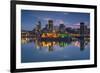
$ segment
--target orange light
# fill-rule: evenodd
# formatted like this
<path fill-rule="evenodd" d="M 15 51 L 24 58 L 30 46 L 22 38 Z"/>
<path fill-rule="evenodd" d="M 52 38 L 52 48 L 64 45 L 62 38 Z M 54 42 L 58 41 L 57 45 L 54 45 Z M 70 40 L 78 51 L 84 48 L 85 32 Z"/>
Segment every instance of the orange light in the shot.
<path fill-rule="evenodd" d="M 59 34 L 55 33 L 44 33 L 46 34 L 43 33 L 41 37 L 44 38 L 55 38 L 59 37 Z"/>
<path fill-rule="evenodd" d="M 45 41 L 41 42 L 41 44 L 43 47 L 47 47 L 57 45 L 57 42 L 43 42 Z"/>
<path fill-rule="evenodd" d="M 46 37 L 44 33 L 43 33 L 41 37 L 44 38 Z"/>

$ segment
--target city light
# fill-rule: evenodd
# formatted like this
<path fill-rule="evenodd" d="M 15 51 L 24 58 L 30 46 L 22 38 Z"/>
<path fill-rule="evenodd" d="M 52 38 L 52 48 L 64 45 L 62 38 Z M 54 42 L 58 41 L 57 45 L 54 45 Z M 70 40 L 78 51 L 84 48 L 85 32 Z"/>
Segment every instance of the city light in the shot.
<path fill-rule="evenodd" d="M 64 47 L 70 45 L 68 44 L 72 42 L 70 41 L 78 41 L 71 44 L 74 44 L 72 45 L 82 48 L 84 48 L 84 46 L 80 45 L 84 43 L 85 39 L 87 41 L 91 40 L 88 38 L 90 37 L 89 32 L 89 28 L 87 28 L 87 27 L 82 21 L 80 24 L 80 28 L 69 28 L 67 27 L 63 24 L 59 24 L 59 26 L 54 26 L 53 21 L 54 20 L 48 20 L 48 24 L 44 25 L 46 26 L 44 27 L 41 26 L 41 22 L 39 21 L 37 25 L 36 24 L 36 28 L 35 26 L 32 31 L 26 31 L 25 29 L 24 33 L 22 30 L 21 35 L 22 40 L 21 42 L 25 44 L 25 43 L 29 42 L 34 41 L 34 43 L 36 46 L 36 48 L 44 47 L 48 47 L 49 50 L 52 51 L 50 50 L 54 48 L 52 47 L 59 45 L 60 47 Z M 83 41 L 83 42 L 79 42 L 82 41 Z"/>

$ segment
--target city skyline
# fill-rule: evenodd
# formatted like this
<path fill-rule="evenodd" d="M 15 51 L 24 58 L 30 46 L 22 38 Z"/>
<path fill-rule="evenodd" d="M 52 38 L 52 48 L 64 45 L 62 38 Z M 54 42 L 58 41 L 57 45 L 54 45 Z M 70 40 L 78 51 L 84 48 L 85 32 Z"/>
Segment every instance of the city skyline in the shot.
<path fill-rule="evenodd" d="M 66 12 L 60 12 L 42 11 L 26 10 L 22 10 L 21 19 L 21 54 L 22 52 L 21 61 L 22 63 L 33 62 L 38 62 L 53 61 L 76 60 L 85 60 L 90 59 L 90 28 L 88 28 L 88 26 L 90 27 L 90 14 L 88 13 L 84 13 Z"/>
<path fill-rule="evenodd" d="M 66 26 L 72 26 L 73 28 L 73 25 L 77 25 L 75 26 L 80 25 L 77 23 L 84 22 L 85 22 L 85 25 L 89 26 L 90 20 L 90 14 L 88 13 L 82 13 L 68 12 L 55 12 L 51 11 L 53 12 L 49 11 L 40 11 L 26 10 L 22 10 L 21 13 L 21 29 L 24 30 L 30 30 L 28 31 L 32 30 L 33 30 L 33 29 L 38 23 L 39 20 L 41 22 L 41 26 L 44 27 L 45 27 L 45 26 L 48 22 L 48 20 L 53 20 L 54 26 L 59 26 L 60 24 L 64 24 Z"/>

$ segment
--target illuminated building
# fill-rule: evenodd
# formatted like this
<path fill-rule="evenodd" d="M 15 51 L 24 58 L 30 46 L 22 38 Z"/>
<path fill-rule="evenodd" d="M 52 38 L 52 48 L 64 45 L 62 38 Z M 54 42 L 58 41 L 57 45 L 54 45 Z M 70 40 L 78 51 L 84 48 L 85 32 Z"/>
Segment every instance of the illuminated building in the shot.
<path fill-rule="evenodd" d="M 59 26 L 54 26 L 53 32 L 54 31 L 58 33 L 59 33 Z"/>
<path fill-rule="evenodd" d="M 44 33 L 40 36 L 43 38 L 58 38 L 59 36 L 59 34 L 51 32 L 52 33 Z"/>
<path fill-rule="evenodd" d="M 48 20 L 48 26 L 49 32 L 52 32 L 53 30 L 53 20 Z"/>
<path fill-rule="evenodd" d="M 80 49 L 83 50 L 84 50 L 84 34 L 85 36 L 84 31 L 84 23 L 82 21 L 80 24 Z"/>
<path fill-rule="evenodd" d="M 64 31 L 65 33 L 65 25 L 64 24 L 60 24 L 59 28 L 59 32 L 63 33 Z"/>
<path fill-rule="evenodd" d="M 84 23 L 82 21 L 80 24 L 80 35 L 83 36 L 84 36 Z"/>
<path fill-rule="evenodd" d="M 41 30 L 41 22 L 39 21 L 36 27 L 37 32 L 40 32 Z"/>

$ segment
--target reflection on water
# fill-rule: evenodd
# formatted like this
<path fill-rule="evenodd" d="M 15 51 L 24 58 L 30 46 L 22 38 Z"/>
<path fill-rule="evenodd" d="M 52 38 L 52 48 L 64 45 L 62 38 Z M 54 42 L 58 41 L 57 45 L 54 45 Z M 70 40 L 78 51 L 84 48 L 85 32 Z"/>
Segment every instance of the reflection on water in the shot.
<path fill-rule="evenodd" d="M 21 45 L 22 57 L 21 55 L 22 59 L 22 63 L 25 62 L 35 62 L 50 61 L 54 61 L 69 60 L 82 60 L 89 59 L 90 57 L 90 47 L 89 40 L 84 40 L 80 39 L 79 41 L 79 39 L 69 40 L 65 41 L 65 39 L 61 40 L 55 40 L 55 41 L 48 39 L 50 40 L 44 39 L 46 40 L 42 40 L 34 39 L 26 38 L 21 40 L 22 46 Z"/>
<path fill-rule="evenodd" d="M 54 41 L 48 40 L 50 41 L 43 40 L 45 41 L 37 40 L 38 39 L 34 40 L 28 38 L 24 38 L 26 39 L 22 39 L 21 43 L 23 44 L 27 44 L 33 42 L 35 43 L 33 44 L 35 47 L 36 48 L 48 48 L 49 52 L 50 51 L 53 51 L 55 45 L 56 46 L 63 47 L 67 47 L 68 45 L 72 45 L 77 47 L 81 49 L 79 50 L 83 49 L 84 51 L 84 45 L 85 47 L 88 43 L 89 45 L 89 41 L 79 40 L 81 41 L 76 40 L 70 41 L 72 40 L 68 41 L 60 41 L 56 40 L 58 41 Z M 82 43 L 82 48 L 81 46 Z M 50 50 L 50 49 L 51 49 L 52 50 Z"/>

